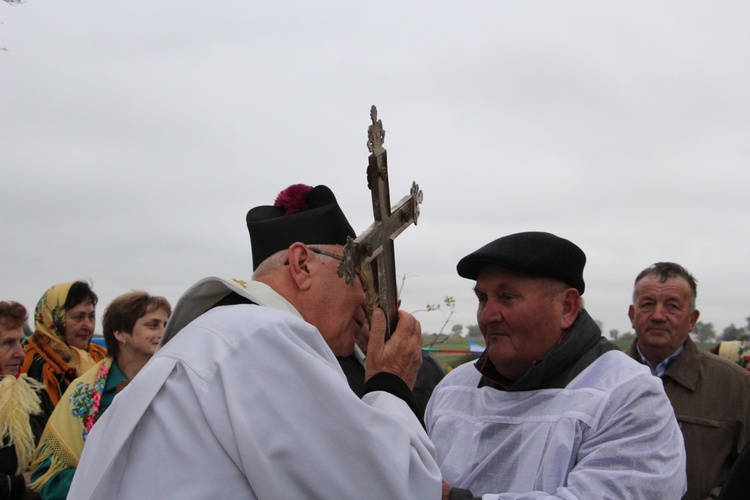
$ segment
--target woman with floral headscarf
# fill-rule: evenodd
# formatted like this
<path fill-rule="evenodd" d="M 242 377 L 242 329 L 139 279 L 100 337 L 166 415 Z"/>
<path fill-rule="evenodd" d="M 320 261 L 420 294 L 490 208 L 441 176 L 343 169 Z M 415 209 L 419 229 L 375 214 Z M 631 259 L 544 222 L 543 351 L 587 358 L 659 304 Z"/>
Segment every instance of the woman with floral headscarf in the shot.
<path fill-rule="evenodd" d="M 106 357 L 106 350 L 90 341 L 94 334 L 95 320 L 95 309 L 98 299 L 87 283 L 79 281 L 55 285 L 45 292 L 37 304 L 35 312 L 35 332 L 29 339 L 22 371 L 44 384 L 52 403 L 56 405 L 71 382 L 99 361 Z"/>
<path fill-rule="evenodd" d="M 171 307 L 166 298 L 150 295 L 143 291 L 133 291 L 115 298 L 106 308 L 102 322 L 104 339 L 108 348 L 108 356 L 74 381 L 65 393 L 52 414 L 36 449 L 32 463 L 31 487 L 38 491 L 43 500 L 66 499 L 88 434 L 96 421 L 109 407 L 118 392 L 133 378 L 155 353 L 171 312 Z"/>

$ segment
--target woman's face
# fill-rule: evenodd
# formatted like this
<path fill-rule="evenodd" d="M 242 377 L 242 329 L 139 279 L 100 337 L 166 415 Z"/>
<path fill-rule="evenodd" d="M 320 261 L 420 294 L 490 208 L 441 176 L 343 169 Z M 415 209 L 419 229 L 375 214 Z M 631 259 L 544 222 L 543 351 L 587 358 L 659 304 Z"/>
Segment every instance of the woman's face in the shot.
<path fill-rule="evenodd" d="M 91 301 L 86 301 L 77 305 L 66 311 L 65 332 L 65 338 L 66 342 L 69 346 L 76 347 L 80 349 L 87 349 L 94 332 L 96 318 L 94 306 Z"/>
<path fill-rule="evenodd" d="M 8 329 L 0 328 L 0 368 L 3 375 L 15 375 L 23 363 L 24 359 L 24 350 L 22 344 L 24 336 L 23 327 L 20 326 L 16 328 Z"/>
<path fill-rule="evenodd" d="M 155 353 L 164 331 L 168 318 L 167 312 L 163 309 L 149 310 L 145 315 L 140 317 L 136 322 L 131 333 L 125 333 L 116 336 L 121 343 L 121 351 L 130 350 L 136 355 L 150 358 Z"/>

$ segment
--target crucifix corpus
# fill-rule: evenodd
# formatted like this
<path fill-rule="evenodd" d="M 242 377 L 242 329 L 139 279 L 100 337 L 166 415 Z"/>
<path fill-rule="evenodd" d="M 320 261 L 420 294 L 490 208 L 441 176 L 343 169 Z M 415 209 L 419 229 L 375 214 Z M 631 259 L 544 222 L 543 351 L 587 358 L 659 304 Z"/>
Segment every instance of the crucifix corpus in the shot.
<path fill-rule="evenodd" d="M 355 239 L 349 237 L 344 248 L 344 259 L 340 264 L 338 270 L 339 275 L 345 278 L 347 283 L 352 283 L 356 275 L 369 264 L 372 268 L 379 305 L 386 315 L 388 328 L 386 339 L 394 332 L 397 322 L 397 293 L 394 248 L 394 239 L 413 222 L 416 226 L 423 195 L 417 184 L 413 181 L 410 193 L 391 208 L 390 201 L 386 150 L 383 146 L 385 133 L 381 122 L 377 117 L 377 109 L 373 104 L 370 114 L 372 124 L 368 128 L 368 138 L 367 145 L 370 152 L 367 171 L 368 187 L 371 191 L 374 219 L 374 223 L 365 231 Z"/>

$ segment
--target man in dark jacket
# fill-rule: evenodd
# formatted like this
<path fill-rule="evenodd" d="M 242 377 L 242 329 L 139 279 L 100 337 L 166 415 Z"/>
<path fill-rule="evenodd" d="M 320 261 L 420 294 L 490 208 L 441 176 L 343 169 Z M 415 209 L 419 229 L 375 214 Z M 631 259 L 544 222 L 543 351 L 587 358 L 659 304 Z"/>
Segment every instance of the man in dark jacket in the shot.
<path fill-rule="evenodd" d="M 645 269 L 636 277 L 632 304 L 629 308 L 629 316 L 637 337 L 629 349 L 630 356 L 648 366 L 654 375 L 660 377 L 674 410 L 684 437 L 687 456 L 688 489 L 684 499 L 693 500 L 718 497 L 722 483 L 750 436 L 750 374 L 731 362 L 697 347 L 689 335 L 698 319 L 699 312 L 695 307 L 697 288 L 696 279 L 681 265 L 669 262 L 659 262 Z"/>

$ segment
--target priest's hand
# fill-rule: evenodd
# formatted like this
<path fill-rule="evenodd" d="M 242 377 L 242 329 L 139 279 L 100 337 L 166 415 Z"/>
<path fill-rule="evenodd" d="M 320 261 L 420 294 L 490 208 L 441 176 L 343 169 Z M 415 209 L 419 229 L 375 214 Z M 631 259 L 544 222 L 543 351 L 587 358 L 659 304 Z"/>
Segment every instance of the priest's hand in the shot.
<path fill-rule="evenodd" d="M 422 343 L 421 325 L 412 315 L 403 311 L 399 311 L 397 326 L 387 343 L 385 341 L 386 323 L 385 315 L 381 309 L 376 308 L 372 315 L 370 334 L 367 351 L 366 374 L 365 379 L 368 380 L 378 372 L 389 372 L 401 378 L 412 390 L 416 380 L 416 376 L 422 361 L 421 349 Z"/>

